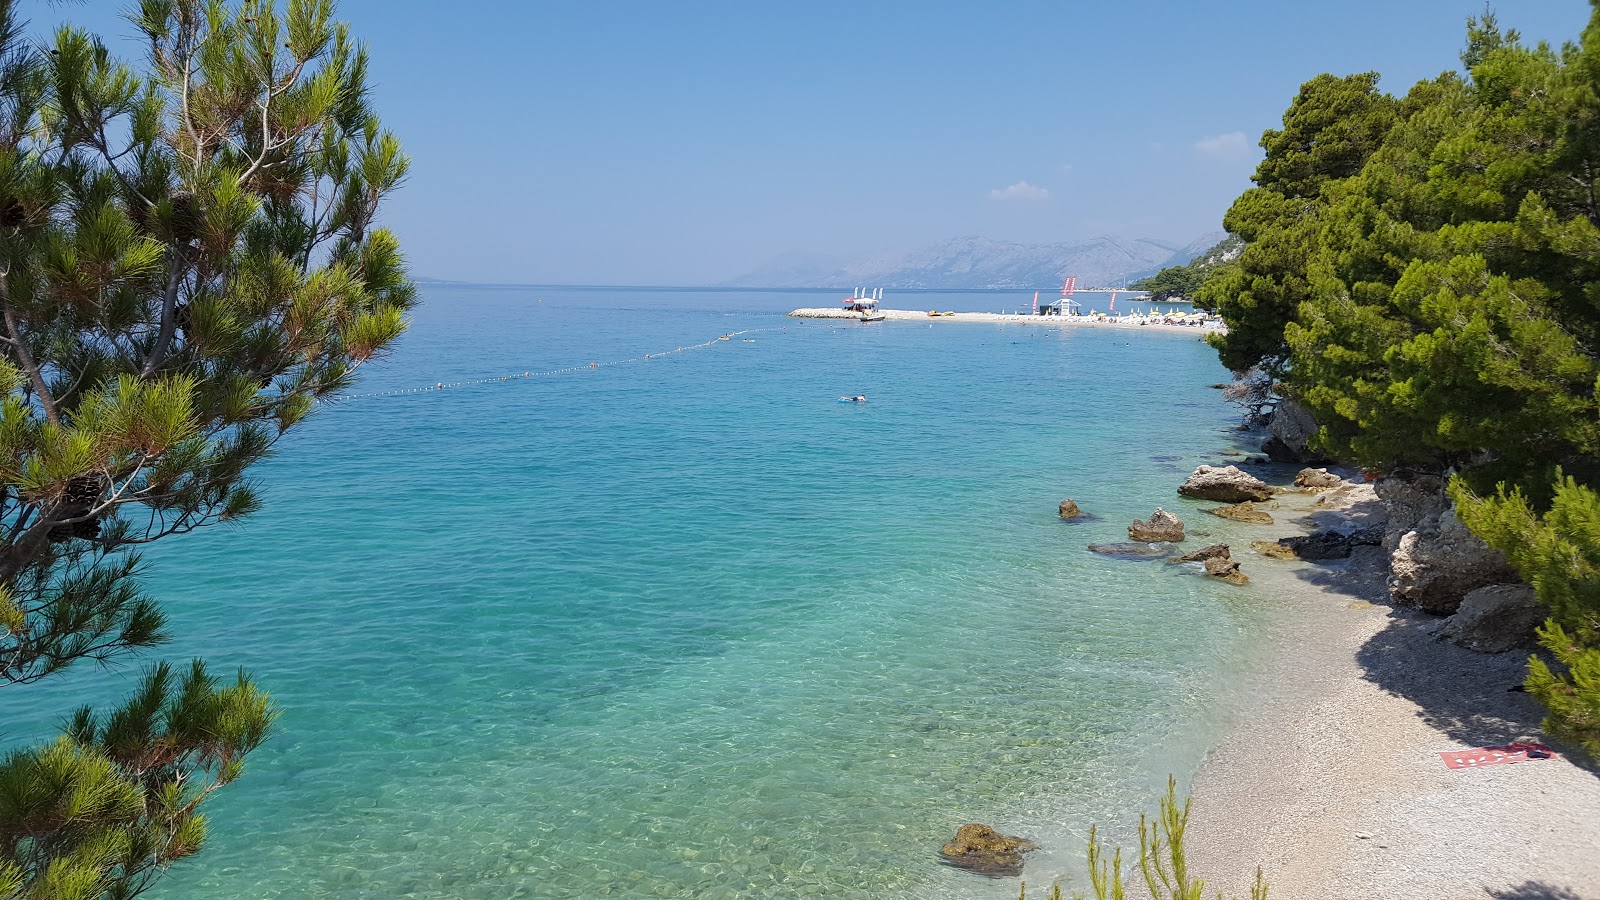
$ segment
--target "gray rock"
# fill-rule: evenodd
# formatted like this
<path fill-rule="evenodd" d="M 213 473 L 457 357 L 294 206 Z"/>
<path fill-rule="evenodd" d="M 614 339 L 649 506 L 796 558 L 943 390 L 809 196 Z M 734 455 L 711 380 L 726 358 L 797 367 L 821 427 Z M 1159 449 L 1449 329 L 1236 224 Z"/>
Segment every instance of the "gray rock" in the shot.
<path fill-rule="evenodd" d="M 1155 559 L 1168 557 L 1175 553 L 1176 548 L 1173 544 L 1165 543 L 1114 542 L 1116 543 L 1089 544 L 1088 549 L 1093 553 L 1124 559 Z"/>
<path fill-rule="evenodd" d="M 1449 506 L 1444 480 L 1436 475 L 1381 476 L 1372 485 L 1375 495 L 1384 503 L 1387 519 L 1384 548 L 1392 553 L 1396 550 L 1403 535 L 1437 519 Z"/>
<path fill-rule="evenodd" d="M 1437 614 L 1453 614 L 1466 595 L 1476 589 L 1490 585 L 1514 583 L 1519 579 L 1502 554 L 1472 534 L 1451 510 L 1447 509 L 1434 520 L 1421 522 L 1418 528 L 1404 533 L 1391 556 L 1390 592 L 1397 603 Z"/>
<path fill-rule="evenodd" d="M 1184 540 L 1184 525 L 1178 517 L 1158 507 L 1148 520 L 1136 520 L 1128 526 L 1128 534 L 1131 540 L 1142 542 L 1180 542 Z"/>
<path fill-rule="evenodd" d="M 1466 595 L 1456 613 L 1448 619 L 1439 633 L 1439 637 L 1476 651 L 1486 653 L 1500 653 L 1518 649 L 1534 649 L 1537 645 L 1535 630 L 1548 616 L 1548 612 L 1539 602 L 1533 587 L 1522 584 L 1498 584 L 1475 589 Z"/>
<path fill-rule="evenodd" d="M 1383 533 L 1379 528 L 1362 528 L 1345 531 L 1329 530 L 1316 531 L 1306 535 L 1280 539 L 1279 543 L 1289 548 L 1299 558 L 1308 561 L 1322 561 L 1348 558 L 1355 546 L 1381 544 Z"/>
<path fill-rule="evenodd" d="M 1204 560 L 1205 571 L 1207 575 L 1221 579 L 1237 585 L 1242 585 L 1248 583 L 1248 577 L 1241 572 L 1239 562 L 1227 557 L 1215 556 Z"/>
<path fill-rule="evenodd" d="M 1195 470 L 1177 491 L 1182 496 L 1223 502 L 1262 501 L 1269 499 L 1273 494 L 1273 489 L 1265 483 L 1234 466 L 1218 467 L 1202 465 Z"/>
<path fill-rule="evenodd" d="M 1268 426 L 1271 437 L 1262 445 L 1262 451 L 1274 460 L 1282 462 L 1309 462 L 1316 456 L 1308 447 L 1308 441 L 1319 431 L 1319 426 L 1309 411 L 1295 401 L 1286 399 L 1276 405 Z"/>
<path fill-rule="evenodd" d="M 1058 509 L 1060 518 L 1069 520 L 1079 516 L 1083 513 L 1073 499 L 1068 498 L 1060 502 Z"/>

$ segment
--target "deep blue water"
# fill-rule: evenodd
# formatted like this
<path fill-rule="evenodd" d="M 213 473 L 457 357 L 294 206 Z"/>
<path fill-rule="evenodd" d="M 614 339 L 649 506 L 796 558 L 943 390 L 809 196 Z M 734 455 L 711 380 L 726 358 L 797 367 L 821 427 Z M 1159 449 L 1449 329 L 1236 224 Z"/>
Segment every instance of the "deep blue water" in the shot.
<path fill-rule="evenodd" d="M 1125 523 L 1161 505 L 1181 511 L 1199 540 L 1229 526 L 1202 521 L 1173 491 L 1186 472 L 1229 446 L 1230 410 L 1208 386 L 1226 374 L 1196 335 L 1084 327 L 791 320 L 788 309 L 833 304 L 833 294 L 433 286 L 400 348 L 365 374 L 359 394 L 573 368 L 577 371 L 350 401 L 321 409 L 260 472 L 267 507 L 244 524 L 171 540 L 150 554 L 150 588 L 170 612 L 177 639 L 162 655 L 249 668 L 286 710 L 277 735 L 211 806 L 212 842 L 149 895 L 158 898 L 376 897 L 1015 898 L 1017 886 L 938 866 L 934 853 L 963 821 L 985 821 L 1044 845 L 1028 862 L 1031 885 L 1077 875 L 1084 833 L 1096 820 L 1121 839 L 1172 773 L 1192 773 L 1228 709 L 1227 674 L 1252 661 L 1262 622 L 1249 592 L 1200 578 L 1191 568 L 1094 557 L 1086 542 L 1123 539 Z M 0 697 L 3 738 L 14 743 L 43 733 L 84 696 L 117 696 L 138 672 L 131 666 L 108 674 L 90 669 Z M 989 310 L 1025 305 L 1028 296 L 891 296 L 885 305 Z M 1054 510 L 1069 495 L 1100 520 L 1064 525 Z"/>

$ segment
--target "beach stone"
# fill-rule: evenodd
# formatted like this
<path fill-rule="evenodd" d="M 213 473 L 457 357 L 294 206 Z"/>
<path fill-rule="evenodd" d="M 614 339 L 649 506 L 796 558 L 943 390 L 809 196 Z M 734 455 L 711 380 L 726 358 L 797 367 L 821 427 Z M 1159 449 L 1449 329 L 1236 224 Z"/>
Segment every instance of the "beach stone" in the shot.
<path fill-rule="evenodd" d="M 1003 835 L 984 824 L 969 823 L 960 827 L 954 839 L 943 846 L 940 852 L 941 860 L 944 864 L 993 877 L 1020 876 L 1023 869 L 1023 853 L 1037 849 L 1036 845 L 1027 839 Z"/>
<path fill-rule="evenodd" d="M 1225 556 L 1215 556 L 1204 560 L 1205 571 L 1207 575 L 1221 579 L 1237 585 L 1248 584 L 1248 578 L 1240 569 L 1239 563 Z"/>
<path fill-rule="evenodd" d="M 1061 501 L 1058 508 L 1060 518 L 1069 520 L 1080 516 L 1082 512 L 1074 500 L 1070 498 Z"/>
<path fill-rule="evenodd" d="M 1295 487 L 1316 491 L 1338 487 L 1343 484 L 1343 479 L 1324 468 L 1303 468 L 1296 476 L 1294 483 Z"/>
<path fill-rule="evenodd" d="M 1236 504 L 1214 508 L 1208 510 L 1211 514 L 1224 518 L 1249 524 L 1257 524 L 1270 525 L 1275 521 L 1271 515 L 1258 507 L 1254 501 L 1246 501 Z"/>
<path fill-rule="evenodd" d="M 1126 559 L 1155 559 L 1170 556 L 1177 550 L 1171 543 L 1121 542 L 1100 544 L 1089 544 L 1088 549 L 1094 553 Z"/>
<path fill-rule="evenodd" d="M 1251 546 L 1254 551 L 1265 557 L 1279 559 L 1298 559 L 1294 550 L 1276 541 L 1252 541 Z"/>
<path fill-rule="evenodd" d="M 1202 561 L 1217 557 L 1224 559 L 1230 558 L 1230 547 L 1225 544 L 1214 544 L 1178 557 L 1173 561 L 1180 563 Z"/>
<path fill-rule="evenodd" d="M 1468 593 L 1490 585 L 1516 583 L 1518 577 L 1503 555 L 1472 534 L 1450 509 L 1446 509 L 1438 518 L 1404 534 L 1390 557 L 1391 576 L 1388 589 L 1398 604 L 1437 614 L 1454 614 Z"/>
<path fill-rule="evenodd" d="M 1182 542 L 1185 536 L 1184 525 L 1177 516 L 1158 507 L 1148 520 L 1136 520 L 1128 526 L 1128 535 L 1133 541 L 1148 542 Z"/>
<path fill-rule="evenodd" d="M 1501 653 L 1518 649 L 1535 649 L 1538 645 L 1535 629 L 1547 619 L 1549 614 L 1538 600 L 1534 588 L 1524 584 L 1500 584 L 1474 589 L 1464 597 L 1457 612 L 1448 619 L 1439 633 L 1439 637 L 1475 651 L 1485 653 Z"/>
<path fill-rule="evenodd" d="M 1271 498 L 1274 489 L 1235 466 L 1216 467 L 1201 464 L 1178 489 L 1179 494 L 1186 497 L 1232 503 L 1247 501 L 1263 501 Z"/>
<path fill-rule="evenodd" d="M 1393 475 L 1378 477 L 1372 485 L 1375 496 L 1384 504 L 1387 521 L 1384 548 L 1391 553 L 1398 548 L 1401 537 L 1408 532 L 1424 527 L 1436 527 L 1437 518 L 1450 506 L 1445 490 L 1445 480 L 1438 476 L 1427 474 L 1401 476 Z"/>
<path fill-rule="evenodd" d="M 1270 436 L 1262 445 L 1262 452 L 1275 461 L 1284 462 L 1310 462 L 1316 455 L 1308 448 L 1308 442 L 1319 430 L 1318 424 L 1308 409 L 1293 400 L 1284 399 L 1279 402 L 1274 409 L 1268 425 Z"/>

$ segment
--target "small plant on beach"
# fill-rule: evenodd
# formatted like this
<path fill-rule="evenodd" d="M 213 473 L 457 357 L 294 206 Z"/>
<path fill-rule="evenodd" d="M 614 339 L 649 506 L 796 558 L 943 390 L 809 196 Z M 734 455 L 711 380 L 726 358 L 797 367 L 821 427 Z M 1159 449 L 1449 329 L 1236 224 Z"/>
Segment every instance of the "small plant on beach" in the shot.
<path fill-rule="evenodd" d="M 27 37 L 13 0 L 0 0 L 0 689 L 20 690 L 82 661 L 112 662 L 160 644 L 167 636 L 163 614 L 139 584 L 141 546 L 248 515 L 260 504 L 245 473 L 321 401 L 350 386 L 354 369 L 391 346 L 416 298 L 393 235 L 375 225 L 380 204 L 406 175 L 408 160 L 369 106 L 366 53 L 333 18 L 333 0 L 138 0 L 127 17 L 148 55 L 145 66 L 125 65 L 93 34 L 63 26 L 43 48 Z M 157 664 L 123 706 L 109 711 L 79 710 L 54 742 L 14 750 L 0 762 L 0 899 L 89 900 L 135 897 L 205 841 L 204 800 L 233 780 L 270 731 L 277 708 L 246 674 L 219 681 L 198 661 L 181 671 Z"/>
<path fill-rule="evenodd" d="M 1184 840 L 1193 798 L 1185 798 L 1180 808 L 1177 800 L 1175 780 L 1169 777 L 1168 791 L 1159 801 L 1155 822 L 1142 814 L 1139 828 L 1140 842 L 1139 869 L 1152 900 L 1205 900 L 1205 881 L 1192 875 L 1188 869 Z M 1121 848 L 1116 848 L 1109 863 L 1104 859 L 1105 850 L 1098 838 L 1097 829 L 1091 826 L 1087 852 L 1091 895 L 1075 892 L 1072 900 L 1127 900 Z M 1269 890 L 1262 872 L 1258 867 L 1250 893 L 1251 900 L 1267 900 Z M 1063 900 L 1060 883 L 1053 885 L 1047 900 Z M 1019 900 L 1026 900 L 1026 884 L 1019 891 Z M 1216 893 L 1217 900 L 1225 900 L 1221 890 Z"/>

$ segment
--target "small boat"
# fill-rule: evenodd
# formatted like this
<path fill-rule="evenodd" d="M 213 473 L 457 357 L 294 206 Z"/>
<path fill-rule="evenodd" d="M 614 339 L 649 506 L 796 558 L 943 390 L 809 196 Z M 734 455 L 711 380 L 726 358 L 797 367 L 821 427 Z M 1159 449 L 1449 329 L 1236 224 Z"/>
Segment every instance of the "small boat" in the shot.
<path fill-rule="evenodd" d="M 874 312 L 861 314 L 859 321 L 865 323 L 885 321 L 887 317 L 883 312 Z"/>
<path fill-rule="evenodd" d="M 878 309 L 878 305 L 881 300 L 882 294 L 882 288 L 870 290 L 858 288 L 852 297 L 843 299 L 847 312 L 859 313 L 859 321 L 864 323 L 883 321 L 888 317 Z"/>

